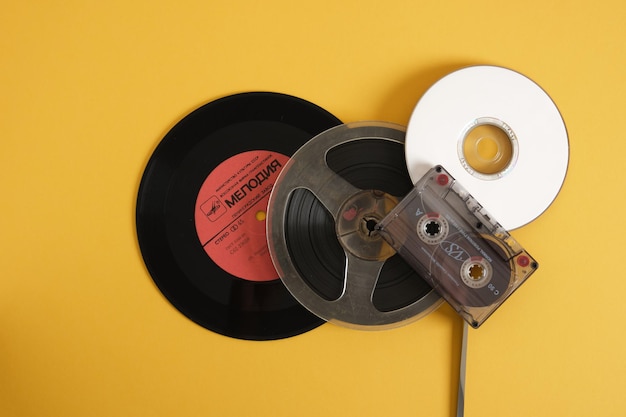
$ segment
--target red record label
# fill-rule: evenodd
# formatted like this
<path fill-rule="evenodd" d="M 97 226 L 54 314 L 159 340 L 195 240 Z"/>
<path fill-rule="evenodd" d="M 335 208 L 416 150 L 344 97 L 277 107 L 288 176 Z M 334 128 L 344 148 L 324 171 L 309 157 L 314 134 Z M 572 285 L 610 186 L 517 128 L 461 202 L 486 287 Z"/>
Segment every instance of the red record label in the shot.
<path fill-rule="evenodd" d="M 198 236 L 206 253 L 221 269 L 234 276 L 251 281 L 269 281 L 279 278 L 271 259 L 267 243 L 266 226 L 266 211 L 271 191 L 278 175 L 290 157 L 276 152 L 258 150 L 245 152 L 232 156 L 221 163 L 210 173 L 200 188 L 195 207 L 195 225 Z"/>

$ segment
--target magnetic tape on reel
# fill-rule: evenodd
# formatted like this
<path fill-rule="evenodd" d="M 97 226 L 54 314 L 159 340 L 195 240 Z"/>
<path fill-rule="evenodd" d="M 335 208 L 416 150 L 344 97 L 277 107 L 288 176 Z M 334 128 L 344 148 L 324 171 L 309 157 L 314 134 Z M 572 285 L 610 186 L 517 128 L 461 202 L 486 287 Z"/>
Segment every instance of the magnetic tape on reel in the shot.
<path fill-rule="evenodd" d="M 273 189 L 268 208 L 267 234 L 271 256 L 283 282 L 294 297 L 309 310 L 328 321 L 353 328 L 378 329 L 394 327 L 416 320 L 439 306 L 442 300 L 423 279 L 403 261 L 378 233 L 375 226 L 412 187 L 404 162 L 404 127 L 383 122 L 362 122 L 342 125 L 328 130 L 313 138 L 297 151 L 283 169 Z"/>

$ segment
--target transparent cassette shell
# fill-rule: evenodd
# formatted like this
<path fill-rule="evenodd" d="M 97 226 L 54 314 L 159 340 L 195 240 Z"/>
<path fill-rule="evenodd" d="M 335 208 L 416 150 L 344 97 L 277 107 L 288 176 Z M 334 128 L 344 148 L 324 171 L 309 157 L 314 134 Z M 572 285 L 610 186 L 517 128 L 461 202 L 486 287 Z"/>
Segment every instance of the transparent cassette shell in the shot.
<path fill-rule="evenodd" d="M 377 225 L 378 232 L 412 267 L 422 274 L 433 287 L 472 327 L 477 328 L 538 268 L 538 264 L 498 222 L 440 165 L 428 171 L 415 185 L 414 189 L 384 218 Z"/>

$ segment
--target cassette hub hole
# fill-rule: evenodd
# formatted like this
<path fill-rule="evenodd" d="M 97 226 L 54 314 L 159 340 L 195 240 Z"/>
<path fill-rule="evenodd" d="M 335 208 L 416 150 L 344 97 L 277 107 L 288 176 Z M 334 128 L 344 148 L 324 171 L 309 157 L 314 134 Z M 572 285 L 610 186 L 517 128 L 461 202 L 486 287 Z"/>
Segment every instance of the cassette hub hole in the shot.
<path fill-rule="evenodd" d="M 428 235 L 433 237 L 438 235 L 441 231 L 441 226 L 437 221 L 431 220 L 425 224 L 425 231 Z"/>
<path fill-rule="evenodd" d="M 471 279 L 475 280 L 479 280 L 483 278 L 485 273 L 484 269 L 481 265 L 477 264 L 474 264 L 470 266 L 469 271 L 469 275 Z"/>
<path fill-rule="evenodd" d="M 449 227 L 447 220 L 442 216 L 436 213 L 429 213 L 422 216 L 417 223 L 416 229 L 418 237 L 424 242 L 429 245 L 438 245 L 448 237 Z"/>
<path fill-rule="evenodd" d="M 464 261 L 461 267 L 461 279 L 469 288 L 482 288 L 490 282 L 493 274 L 493 269 L 490 263 L 486 259 L 479 257 L 474 257 Z"/>

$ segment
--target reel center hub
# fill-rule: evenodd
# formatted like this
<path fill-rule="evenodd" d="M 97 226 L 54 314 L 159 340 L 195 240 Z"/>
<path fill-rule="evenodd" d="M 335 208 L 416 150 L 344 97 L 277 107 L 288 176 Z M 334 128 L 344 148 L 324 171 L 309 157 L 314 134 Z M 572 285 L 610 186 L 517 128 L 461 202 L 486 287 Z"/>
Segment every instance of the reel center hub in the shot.
<path fill-rule="evenodd" d="M 395 250 L 385 242 L 375 228 L 378 222 L 397 205 L 398 200 L 393 196 L 378 190 L 364 190 L 348 198 L 341 207 L 336 224 L 337 235 L 341 244 L 345 250 L 361 259 L 376 261 L 383 261 L 395 254 Z"/>

